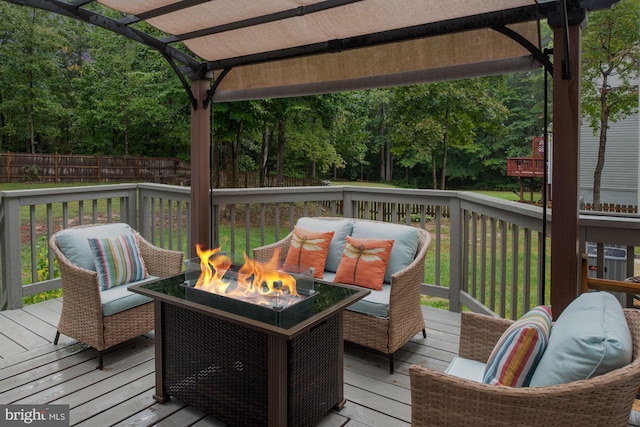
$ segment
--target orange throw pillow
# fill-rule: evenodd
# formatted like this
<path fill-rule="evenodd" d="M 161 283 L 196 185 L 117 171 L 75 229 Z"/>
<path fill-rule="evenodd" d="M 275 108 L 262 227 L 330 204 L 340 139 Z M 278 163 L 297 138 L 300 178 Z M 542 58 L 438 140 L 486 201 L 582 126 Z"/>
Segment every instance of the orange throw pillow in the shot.
<path fill-rule="evenodd" d="M 333 282 L 337 282 L 356 285 L 376 290 L 382 290 L 382 286 L 386 269 L 394 242 L 393 240 L 359 239 L 347 236 L 345 248 Z"/>
<path fill-rule="evenodd" d="M 314 278 L 323 278 L 325 264 L 330 244 L 335 231 L 320 233 L 314 232 L 295 226 L 286 259 L 281 270 L 292 272 L 303 272 L 310 268 L 314 268 Z"/>

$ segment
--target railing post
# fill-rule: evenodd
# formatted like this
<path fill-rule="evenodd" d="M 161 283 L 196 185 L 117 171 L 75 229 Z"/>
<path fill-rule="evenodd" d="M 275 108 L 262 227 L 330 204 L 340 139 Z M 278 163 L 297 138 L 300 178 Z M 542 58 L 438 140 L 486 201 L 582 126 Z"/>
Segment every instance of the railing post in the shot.
<path fill-rule="evenodd" d="M 138 196 L 141 192 L 136 188 L 132 188 L 132 189 L 128 191 L 127 202 L 127 223 L 133 228 L 137 230 L 141 222 L 138 217 L 138 202 L 137 200 Z"/>
<path fill-rule="evenodd" d="M 351 193 L 345 190 L 343 190 L 343 216 L 346 218 L 354 218 L 353 199 L 352 201 Z"/>
<path fill-rule="evenodd" d="M 22 307 L 22 278 L 20 242 L 20 204 L 19 199 L 8 199 L 2 196 L 2 238 L 0 243 L 2 246 L 1 250 L 2 254 L 2 303 L 7 305 L 6 309 L 16 309 Z"/>
<path fill-rule="evenodd" d="M 145 239 L 150 240 L 151 238 L 151 232 L 152 224 L 154 220 L 152 213 L 151 198 L 147 196 L 145 188 L 138 188 L 139 206 L 138 229 L 140 233 Z M 135 212 L 134 215 L 135 218 Z"/>
<path fill-rule="evenodd" d="M 460 295 L 461 288 L 463 281 L 462 273 L 463 269 L 463 263 L 462 236 L 463 230 L 461 202 L 459 198 L 451 198 L 449 203 L 450 213 L 450 265 L 449 296 L 450 301 L 449 306 L 450 311 L 461 312 Z"/>

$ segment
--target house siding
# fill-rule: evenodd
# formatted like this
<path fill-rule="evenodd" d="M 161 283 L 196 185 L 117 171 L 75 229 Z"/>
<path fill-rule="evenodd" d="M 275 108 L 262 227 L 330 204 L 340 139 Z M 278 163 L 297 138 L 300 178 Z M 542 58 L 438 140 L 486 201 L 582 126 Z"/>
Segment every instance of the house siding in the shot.
<path fill-rule="evenodd" d="M 607 133 L 607 144 L 605 154 L 605 164 L 602 172 L 601 189 L 601 202 L 606 203 L 638 206 L 640 198 L 640 178 L 639 174 L 640 162 L 640 114 L 634 114 L 623 120 L 611 124 Z M 582 123 L 580 131 L 580 195 L 584 203 L 591 203 L 593 199 L 593 177 L 597 160 L 599 139 L 598 135 L 594 135 L 589 123 Z"/>

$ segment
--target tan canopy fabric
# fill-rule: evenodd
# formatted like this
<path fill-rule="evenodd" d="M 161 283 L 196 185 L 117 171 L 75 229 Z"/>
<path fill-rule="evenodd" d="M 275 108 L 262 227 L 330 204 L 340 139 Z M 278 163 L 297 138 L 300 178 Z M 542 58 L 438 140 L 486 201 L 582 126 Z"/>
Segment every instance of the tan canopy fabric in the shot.
<path fill-rule="evenodd" d="M 138 17 L 173 38 L 168 40 L 181 41 L 219 77 L 224 69 L 229 70 L 217 87 L 214 101 L 227 101 L 289 96 L 417 83 L 517 71 L 539 66 L 528 50 L 514 40 L 488 27 L 496 22 L 506 24 L 534 46 L 539 47 L 539 25 L 536 19 L 520 22 L 522 17 L 491 20 L 493 14 L 537 5 L 534 0 L 490 0 L 480 1 L 458 0 L 233 0 L 199 1 L 141 0 L 99 0 L 107 7 Z M 460 31 L 447 29 L 447 22 L 453 29 L 457 19 L 477 16 L 477 22 L 466 25 L 474 29 Z M 439 24 L 438 31 L 430 30 L 428 26 Z M 449 34 L 432 35 L 444 31 Z"/>

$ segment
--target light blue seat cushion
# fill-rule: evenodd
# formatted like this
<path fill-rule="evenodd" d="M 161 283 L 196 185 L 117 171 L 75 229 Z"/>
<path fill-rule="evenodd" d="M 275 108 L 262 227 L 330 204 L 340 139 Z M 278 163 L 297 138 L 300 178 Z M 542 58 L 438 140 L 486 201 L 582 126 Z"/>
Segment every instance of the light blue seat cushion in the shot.
<path fill-rule="evenodd" d="M 153 301 L 153 299 L 143 295 L 132 292 L 128 290 L 129 286 L 143 283 L 158 279 L 158 277 L 152 276 L 147 277 L 149 278 L 114 287 L 104 291 L 100 292 L 100 296 L 103 316 L 107 317 L 137 306 Z"/>
<path fill-rule="evenodd" d="M 346 236 L 351 234 L 353 225 L 352 219 L 328 219 L 307 217 L 303 217 L 298 220 L 297 225 L 302 228 L 316 232 L 326 232 L 335 231 L 330 245 L 325 265 L 325 271 L 336 272 L 338 268 L 346 242 Z"/>
<path fill-rule="evenodd" d="M 486 365 L 481 362 L 456 356 L 452 361 L 445 372 L 446 373 L 457 377 L 466 379 L 481 383 L 483 382 L 483 378 Z"/>
<path fill-rule="evenodd" d="M 384 283 L 390 283 L 392 274 L 405 268 L 414 261 L 418 245 L 418 232 L 416 228 L 409 226 L 378 222 L 354 221 L 352 235 L 353 238 L 370 239 L 394 240 L 387 268 L 385 272 Z"/>
<path fill-rule="evenodd" d="M 56 242 L 60 250 L 69 260 L 73 264 L 88 270 L 96 271 L 95 261 L 88 241 L 89 238 L 102 238 L 111 237 L 133 232 L 132 228 L 126 223 L 112 223 L 96 226 L 75 228 L 71 228 L 60 231 L 56 236 Z"/>
<path fill-rule="evenodd" d="M 390 294 L 391 286 L 387 283 L 383 283 L 383 288 L 381 291 L 371 290 L 369 295 L 347 307 L 347 310 L 353 311 L 372 316 L 383 318 L 388 318 L 388 309 L 390 298 Z M 335 272 L 331 272 L 325 271 L 322 279 L 329 282 L 333 282 L 336 274 Z"/>
<path fill-rule="evenodd" d="M 530 387 L 546 386 L 587 379 L 603 374 L 624 366 L 631 362 L 632 354 L 632 338 L 620 302 L 612 295 L 605 292 L 592 292 L 582 294 L 567 306 L 552 327 L 548 345 L 535 371 L 530 383 Z"/>

